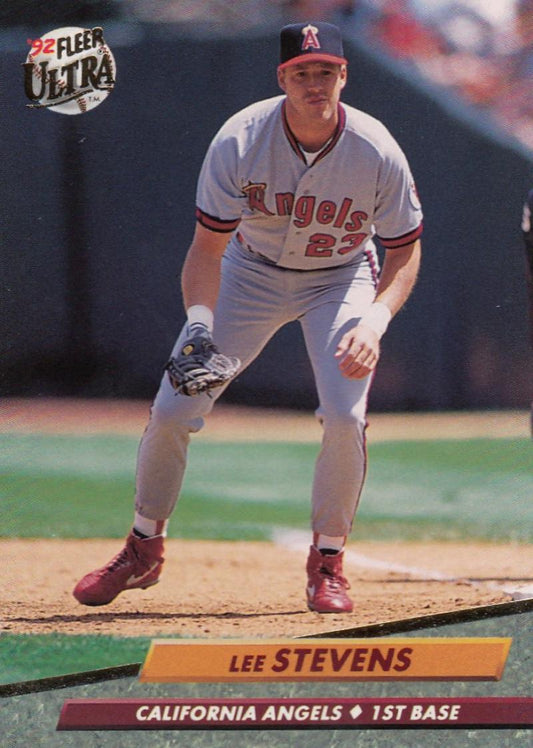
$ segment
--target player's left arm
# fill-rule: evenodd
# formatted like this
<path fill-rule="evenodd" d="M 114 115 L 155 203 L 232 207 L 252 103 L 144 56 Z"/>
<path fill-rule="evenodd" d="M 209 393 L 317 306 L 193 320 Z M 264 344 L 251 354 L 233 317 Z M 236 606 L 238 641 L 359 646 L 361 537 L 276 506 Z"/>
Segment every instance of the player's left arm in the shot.
<path fill-rule="evenodd" d="M 385 256 L 375 299 L 368 313 L 363 316 L 358 325 L 347 332 L 341 339 L 337 348 L 336 354 L 341 372 L 348 378 L 361 379 L 369 375 L 376 367 L 380 354 L 380 339 L 389 321 L 403 306 L 411 294 L 418 275 L 421 258 L 421 244 L 419 239 L 401 248 L 387 250 Z"/>

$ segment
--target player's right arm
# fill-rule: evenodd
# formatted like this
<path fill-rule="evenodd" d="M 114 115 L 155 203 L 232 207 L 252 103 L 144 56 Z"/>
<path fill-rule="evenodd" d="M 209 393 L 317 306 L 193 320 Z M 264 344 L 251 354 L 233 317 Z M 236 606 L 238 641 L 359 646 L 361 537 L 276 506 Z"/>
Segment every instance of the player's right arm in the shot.
<path fill-rule="evenodd" d="M 240 222 L 243 196 L 236 173 L 237 163 L 236 138 L 226 133 L 229 125 L 225 124 L 217 134 L 209 146 L 200 171 L 196 193 L 196 229 L 182 269 L 181 281 L 184 304 L 187 311 L 192 307 L 206 307 L 213 312 L 216 305 L 219 292 L 222 256 L 229 240 Z"/>
<path fill-rule="evenodd" d="M 184 263 L 181 279 L 184 304 L 187 310 L 194 305 L 202 305 L 213 311 L 218 297 L 220 282 L 221 262 L 230 234 L 223 232 L 213 231 L 197 222 L 193 239 Z"/>

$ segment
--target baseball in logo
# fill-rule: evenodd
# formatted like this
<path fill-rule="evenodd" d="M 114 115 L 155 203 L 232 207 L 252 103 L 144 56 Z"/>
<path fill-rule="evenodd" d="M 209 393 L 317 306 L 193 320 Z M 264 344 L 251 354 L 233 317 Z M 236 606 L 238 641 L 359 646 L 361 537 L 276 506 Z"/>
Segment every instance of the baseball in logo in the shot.
<path fill-rule="evenodd" d="M 33 108 L 47 108 L 52 111 L 70 115 L 85 113 L 102 103 L 114 88 L 116 77 L 116 65 L 111 51 L 104 40 L 102 27 L 87 29 L 76 27 L 63 27 L 51 31 L 36 39 L 28 39 L 30 50 L 23 66 L 24 72 L 24 88 L 27 98 L 32 102 L 26 106 Z"/>

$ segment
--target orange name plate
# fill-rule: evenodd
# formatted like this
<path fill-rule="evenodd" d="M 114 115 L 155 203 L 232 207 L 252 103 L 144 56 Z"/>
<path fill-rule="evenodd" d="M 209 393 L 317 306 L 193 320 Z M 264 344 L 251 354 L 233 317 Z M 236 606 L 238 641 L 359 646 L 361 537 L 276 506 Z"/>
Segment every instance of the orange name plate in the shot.
<path fill-rule="evenodd" d="M 512 639 L 495 638 L 380 638 L 352 640 L 348 639 L 248 640 L 152 640 L 139 680 L 144 682 L 343 681 L 362 680 L 371 681 L 406 680 L 497 680 L 501 679 Z"/>

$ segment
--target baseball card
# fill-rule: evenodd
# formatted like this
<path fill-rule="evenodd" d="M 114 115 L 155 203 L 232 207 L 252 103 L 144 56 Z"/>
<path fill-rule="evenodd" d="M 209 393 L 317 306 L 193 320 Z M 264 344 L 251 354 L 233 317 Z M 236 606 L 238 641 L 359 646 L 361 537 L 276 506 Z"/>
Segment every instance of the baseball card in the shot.
<path fill-rule="evenodd" d="M 532 302 L 533 116 L 531 110 L 533 1 L 440 2 L 260 2 L 111 0 L 46 3 L 17 0 L 0 9 L 3 69 L 2 185 L 3 208 L 0 412 L 3 583 L 0 587 L 0 705 L 5 745 L 106 746 L 230 745 L 319 747 L 415 745 L 526 746 L 531 739 L 533 700 L 529 670 L 533 601 Z"/>

